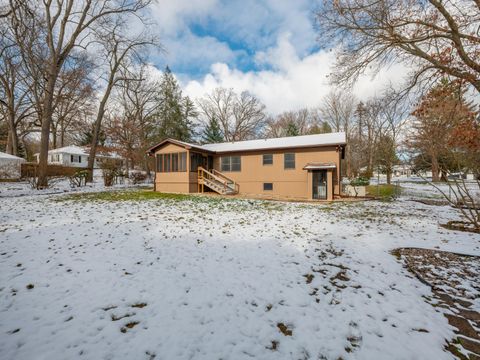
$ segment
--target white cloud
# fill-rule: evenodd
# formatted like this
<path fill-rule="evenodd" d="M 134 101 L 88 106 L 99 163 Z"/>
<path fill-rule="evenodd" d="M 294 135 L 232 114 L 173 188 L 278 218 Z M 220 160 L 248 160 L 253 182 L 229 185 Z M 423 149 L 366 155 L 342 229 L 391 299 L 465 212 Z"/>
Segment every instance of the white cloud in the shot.
<path fill-rule="evenodd" d="M 320 51 L 299 59 L 287 34 L 281 34 L 276 46 L 256 54 L 257 61 L 270 66 L 269 70 L 243 72 L 230 67 L 224 63 L 216 63 L 211 66 L 210 72 L 200 80 L 191 80 L 184 83 L 184 92 L 193 98 L 202 97 L 216 87 L 233 88 L 236 92 L 248 91 L 258 97 L 266 106 L 268 112 L 274 114 L 306 107 L 314 107 L 319 106 L 323 98 L 332 88 L 328 78 L 335 60 L 334 52 Z M 379 92 L 390 82 L 398 84 L 407 71 L 404 66 L 398 65 L 393 68 L 383 70 L 373 78 L 369 75 L 362 76 L 352 91 L 360 99 L 365 100 Z"/>
<path fill-rule="evenodd" d="M 174 34 L 186 28 L 189 20 L 198 19 L 206 16 L 214 10 L 218 5 L 218 0 L 162 0 L 153 3 L 151 9 L 151 16 L 156 22 L 156 27 L 162 35 L 166 36 Z"/>

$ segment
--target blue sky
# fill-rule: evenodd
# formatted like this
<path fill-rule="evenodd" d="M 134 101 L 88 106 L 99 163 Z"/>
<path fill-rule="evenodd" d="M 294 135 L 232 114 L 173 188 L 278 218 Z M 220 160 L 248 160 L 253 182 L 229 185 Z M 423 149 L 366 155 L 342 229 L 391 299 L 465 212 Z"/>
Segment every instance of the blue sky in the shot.
<path fill-rule="evenodd" d="M 152 15 L 156 22 L 155 28 L 167 52 L 153 58 L 155 66 L 161 71 L 168 64 L 181 83 L 185 92 L 195 98 L 201 96 L 218 86 L 231 87 L 238 91 L 250 91 L 265 103 L 269 112 L 274 113 L 306 107 L 318 106 L 323 98 L 331 89 L 328 78 L 335 60 L 334 51 L 324 50 L 314 27 L 314 10 L 320 6 L 317 0 L 189 0 L 160 0 L 154 6 Z M 353 91 L 364 97 L 373 95 L 385 83 L 391 80 L 398 82 L 404 70 L 382 73 L 374 79 L 368 76 L 361 80 Z"/>

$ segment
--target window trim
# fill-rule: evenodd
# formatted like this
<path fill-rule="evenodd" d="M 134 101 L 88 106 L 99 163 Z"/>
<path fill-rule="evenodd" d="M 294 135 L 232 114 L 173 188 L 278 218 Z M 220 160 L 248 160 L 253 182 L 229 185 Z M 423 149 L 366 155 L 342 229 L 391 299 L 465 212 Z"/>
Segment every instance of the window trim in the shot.
<path fill-rule="evenodd" d="M 296 164 L 295 153 L 284 153 L 284 170 L 295 170 L 296 166 Z M 287 162 L 291 164 L 292 160 L 289 160 L 287 161 L 287 155 L 293 155 L 293 163 L 293 167 L 289 166 L 287 166 Z"/>
<path fill-rule="evenodd" d="M 272 166 L 273 164 L 273 154 L 263 154 L 262 157 L 262 165 L 265 166 Z M 271 157 L 271 161 L 270 163 L 266 163 L 265 160 L 265 156 L 269 156 Z"/>

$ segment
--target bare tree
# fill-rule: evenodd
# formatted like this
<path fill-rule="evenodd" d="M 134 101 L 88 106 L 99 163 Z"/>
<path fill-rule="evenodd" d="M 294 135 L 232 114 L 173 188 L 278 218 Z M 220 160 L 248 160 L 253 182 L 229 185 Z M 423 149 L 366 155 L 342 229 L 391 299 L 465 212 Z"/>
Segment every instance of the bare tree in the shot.
<path fill-rule="evenodd" d="M 8 131 L 6 148 L 6 152 L 14 155 L 18 155 L 19 143 L 19 130 L 20 124 L 26 120 L 32 113 L 32 104 L 29 94 L 29 89 L 26 83 L 25 75 L 20 50 L 15 42 L 15 38 L 13 33 L 6 18 L 0 20 L 0 117 L 4 119 L 8 127 Z"/>
<path fill-rule="evenodd" d="M 93 63 L 83 55 L 69 61 L 69 69 L 65 68 L 61 73 L 55 91 L 54 111 L 51 124 L 51 143 L 53 148 L 64 147 L 67 134 L 82 127 L 79 123 L 85 120 L 85 114 L 91 114 L 95 97 L 93 81 L 91 75 L 93 68 Z M 68 137 L 73 138 L 73 136 Z"/>
<path fill-rule="evenodd" d="M 131 37 L 125 35 L 125 22 L 120 19 L 112 29 L 105 29 L 106 31 L 98 34 L 100 43 L 103 49 L 102 56 L 106 59 L 105 86 L 104 92 L 99 104 L 96 118 L 93 127 L 93 134 L 88 163 L 89 176 L 87 180 L 91 182 L 93 179 L 93 170 L 100 131 L 102 123 L 110 96 L 113 90 L 117 85 L 130 79 L 135 81 L 135 77 L 129 74 L 128 68 L 144 62 L 143 58 L 144 52 L 148 46 L 157 44 L 155 38 L 144 33 Z"/>
<path fill-rule="evenodd" d="M 352 143 L 354 138 L 354 130 L 355 126 L 354 122 L 355 112 L 357 101 L 353 95 L 340 89 L 335 89 L 326 95 L 319 109 L 320 115 L 331 127 L 334 132 L 345 132 L 347 140 L 347 144 L 345 149 L 346 155 L 345 163 L 346 161 L 346 176 L 350 178 L 352 177 L 354 172 L 352 168 L 352 163 L 354 160 Z"/>
<path fill-rule="evenodd" d="M 334 77 L 334 82 L 341 83 L 353 81 L 369 67 L 377 70 L 400 60 L 406 61 L 414 67 L 409 88 L 417 85 L 419 81 L 439 78 L 446 74 L 469 83 L 480 92 L 480 35 L 478 30 L 480 23 L 480 5 L 478 0 L 457 1 L 453 0 L 380 0 L 376 1 L 366 0 L 339 0 L 337 1 L 324 1 L 323 5 L 316 15 L 322 39 L 329 39 L 332 44 L 340 46 Z"/>
<path fill-rule="evenodd" d="M 160 85 L 159 80 L 152 80 L 148 78 L 146 66 L 141 66 L 137 69 L 130 70 L 129 74 L 125 74 L 124 79 L 117 89 L 114 101 L 116 105 L 107 118 L 106 131 L 110 141 L 114 144 L 120 154 L 130 161 L 128 163 L 132 168 L 137 164 L 141 164 L 142 168 L 149 174 L 150 170 L 149 159 L 146 153 L 146 149 L 150 146 L 155 136 L 155 123 L 156 119 L 155 115 L 158 105 L 157 98 Z"/>
<path fill-rule="evenodd" d="M 211 93 L 206 95 L 203 99 L 199 100 L 198 104 L 206 123 L 214 118 L 220 125 L 226 141 L 237 141 L 249 139 L 256 137 L 261 131 L 265 125 L 266 117 L 265 112 L 265 107 L 258 99 L 248 92 L 242 92 L 240 96 L 231 89 L 221 88 L 217 88 Z"/>
<path fill-rule="evenodd" d="M 27 57 L 44 65 L 44 87 L 40 96 L 41 118 L 41 130 L 40 151 L 38 175 L 38 187 L 40 188 L 48 186 L 47 175 L 47 159 L 52 118 L 54 113 L 54 94 L 61 71 L 74 49 L 83 49 L 89 46 L 93 29 L 100 26 L 108 27 L 114 17 L 129 14 L 137 14 L 149 4 L 150 0 L 121 0 L 117 1 L 99 0 L 86 0 L 82 1 L 68 0 L 46 0 L 39 2 L 32 0 L 10 0 L 11 21 L 16 34 L 24 34 L 32 24 L 41 30 L 41 36 L 36 40 L 39 44 L 38 48 L 42 49 L 42 53 Z M 17 42 L 24 54 L 31 54 L 36 47 L 30 47 L 19 37 Z"/>

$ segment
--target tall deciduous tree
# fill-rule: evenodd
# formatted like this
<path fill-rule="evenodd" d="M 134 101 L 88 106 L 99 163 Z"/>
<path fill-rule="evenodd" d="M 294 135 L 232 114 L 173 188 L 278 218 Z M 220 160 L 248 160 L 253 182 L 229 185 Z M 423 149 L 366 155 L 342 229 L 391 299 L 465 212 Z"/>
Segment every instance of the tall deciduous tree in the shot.
<path fill-rule="evenodd" d="M 82 1 L 70 0 L 47 0 L 40 2 L 32 0 L 11 0 L 9 9 L 12 26 L 15 30 L 15 34 L 20 35 L 30 31 L 32 27 L 38 29 L 40 36 L 34 40 L 37 46 L 32 46 L 19 36 L 17 41 L 26 60 L 42 65 L 42 78 L 44 82 L 42 90 L 39 96 L 39 112 L 41 116 L 41 133 L 38 178 L 38 188 L 48 186 L 47 173 L 47 158 L 49 145 L 51 124 L 54 111 L 54 96 L 59 76 L 65 64 L 74 50 L 87 47 L 92 37 L 94 31 L 103 26 L 108 28 L 113 18 L 128 14 L 139 14 L 148 4 L 150 0 L 120 0 L 116 1 L 102 0 L 86 0 Z M 30 63 L 30 68 L 34 68 L 35 64 Z M 40 49 L 37 53 L 33 52 Z"/>
<path fill-rule="evenodd" d="M 459 81 L 451 82 L 444 79 L 423 97 L 413 113 L 415 120 L 412 126 L 412 130 L 408 140 L 409 147 L 431 167 L 432 175 L 432 180 L 436 182 L 440 181 L 442 172 L 445 174 L 449 169 L 445 162 L 451 157 L 452 153 L 455 149 L 452 145 L 455 141 L 452 137 L 455 129 L 459 129 L 460 125 L 473 121 L 476 116 L 474 109 L 466 100 L 464 96 L 464 88 Z M 461 170 L 457 168 L 456 171 Z"/>
<path fill-rule="evenodd" d="M 88 163 L 88 181 L 93 181 L 93 170 L 96 154 L 98 142 L 98 137 L 100 133 L 103 120 L 112 91 L 120 82 L 128 80 L 129 76 L 128 68 L 144 62 L 143 56 L 145 51 L 148 46 L 156 45 L 155 38 L 145 33 L 142 33 L 131 36 L 126 35 L 128 23 L 123 18 L 117 18 L 112 28 L 107 27 L 97 32 L 97 38 L 103 50 L 102 54 L 106 61 L 105 65 L 106 69 L 104 74 L 105 88 L 98 107 L 96 118 L 94 122 L 92 142 L 90 148 Z"/>
<path fill-rule="evenodd" d="M 354 80 L 368 68 L 379 69 L 383 66 L 392 64 L 400 60 L 407 61 L 413 69 L 410 86 L 416 85 L 419 81 L 439 78 L 445 75 L 468 82 L 480 93 L 480 36 L 478 30 L 480 23 L 480 5 L 478 0 L 466 0 L 462 1 L 450 0 L 344 0 L 330 1 L 326 0 L 316 14 L 322 41 L 329 39 L 331 45 L 339 47 L 338 58 L 334 74 L 334 81 L 343 83 Z"/>
<path fill-rule="evenodd" d="M 209 122 L 212 119 L 216 119 L 219 123 L 226 141 L 237 141 L 251 139 L 257 137 L 261 132 L 265 126 L 266 122 L 265 107 L 256 97 L 247 92 L 243 92 L 239 95 L 235 93 L 232 89 L 220 88 L 216 88 L 209 94 L 199 100 L 199 106 L 205 122 Z"/>

